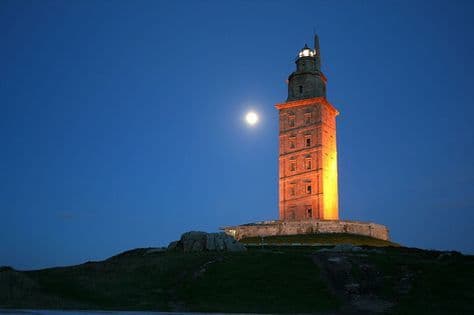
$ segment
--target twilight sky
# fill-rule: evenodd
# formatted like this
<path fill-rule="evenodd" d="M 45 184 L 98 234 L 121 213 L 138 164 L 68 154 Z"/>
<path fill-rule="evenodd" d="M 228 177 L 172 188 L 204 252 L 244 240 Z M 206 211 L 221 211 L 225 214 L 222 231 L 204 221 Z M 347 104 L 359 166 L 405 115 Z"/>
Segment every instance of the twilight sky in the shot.
<path fill-rule="evenodd" d="M 388 225 L 393 240 L 408 246 L 474 252 L 474 40 L 474 1 L 297 1 L 175 1 L 0 1 L 0 264 L 22 269 L 73 264 L 102 259 L 134 247 L 163 246 L 187 230 L 217 231 L 218 227 L 278 217 L 277 192 L 278 116 L 274 104 L 286 100 L 286 78 L 294 68 L 294 57 L 305 43 L 312 44 L 313 28 L 320 36 L 324 72 L 328 79 L 328 99 L 341 113 L 338 119 L 340 214 L 343 219 L 379 222 Z M 255 109 L 260 115 L 261 122 L 252 129 L 242 122 L 246 110 Z"/>

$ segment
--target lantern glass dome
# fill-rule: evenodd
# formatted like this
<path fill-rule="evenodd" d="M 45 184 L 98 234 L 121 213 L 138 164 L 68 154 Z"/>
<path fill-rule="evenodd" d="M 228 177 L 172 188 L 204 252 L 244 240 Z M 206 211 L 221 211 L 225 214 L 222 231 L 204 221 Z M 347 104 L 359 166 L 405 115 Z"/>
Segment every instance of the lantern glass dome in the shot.
<path fill-rule="evenodd" d="M 299 52 L 298 56 L 301 58 L 302 57 L 314 57 L 316 55 L 316 51 L 311 49 L 306 46 Z"/>

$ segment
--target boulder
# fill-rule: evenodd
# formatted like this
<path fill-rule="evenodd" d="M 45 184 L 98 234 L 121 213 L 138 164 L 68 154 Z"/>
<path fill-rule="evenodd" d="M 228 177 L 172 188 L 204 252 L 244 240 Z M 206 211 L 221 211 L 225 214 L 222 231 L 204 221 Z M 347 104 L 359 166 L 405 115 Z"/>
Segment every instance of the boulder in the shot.
<path fill-rule="evenodd" d="M 191 231 L 183 234 L 182 235 L 180 241 L 183 245 L 183 248 L 184 252 L 195 251 L 202 251 L 205 247 L 207 237 L 207 233 L 205 232 L 195 231 Z"/>
<path fill-rule="evenodd" d="M 191 251 L 203 251 L 205 248 L 205 243 L 204 243 L 200 241 L 195 241 L 197 242 L 194 242 L 192 246 Z"/>
<path fill-rule="evenodd" d="M 192 232 L 187 232 L 182 235 L 179 241 L 171 242 L 168 246 L 168 250 L 177 250 L 186 252 L 211 251 L 245 251 L 246 247 L 242 244 L 237 241 L 232 237 L 224 233 L 209 233 L 197 231 L 190 231 Z"/>
<path fill-rule="evenodd" d="M 208 235 L 207 233 L 206 245 L 206 249 L 210 251 L 212 251 L 216 250 L 216 234 L 214 233 L 209 233 Z"/>
<path fill-rule="evenodd" d="M 215 236 L 216 250 L 221 251 L 225 250 L 225 244 L 224 240 L 227 235 L 224 233 L 212 233 L 214 234 L 218 234 L 216 235 Z"/>
<path fill-rule="evenodd" d="M 224 241 L 227 251 L 234 251 L 232 252 L 239 251 L 245 251 L 246 249 L 244 245 L 238 242 L 233 238 L 229 236 L 225 235 L 227 236 L 224 240 Z M 223 232 L 222 234 L 224 234 Z"/>

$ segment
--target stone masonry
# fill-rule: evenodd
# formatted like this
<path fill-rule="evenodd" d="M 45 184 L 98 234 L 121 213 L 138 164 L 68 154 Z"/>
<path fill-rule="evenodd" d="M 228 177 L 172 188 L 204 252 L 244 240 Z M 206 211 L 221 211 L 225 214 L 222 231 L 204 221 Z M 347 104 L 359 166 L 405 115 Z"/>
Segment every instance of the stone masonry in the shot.
<path fill-rule="evenodd" d="M 362 235 L 384 240 L 389 240 L 389 232 L 386 226 L 374 223 L 360 222 L 356 221 L 334 220 L 314 220 L 292 221 L 280 221 L 267 221 L 221 228 L 227 234 L 239 240 L 246 237 L 262 237 L 284 235 L 313 234 L 318 233 L 344 233 Z"/>
<path fill-rule="evenodd" d="M 311 219 L 330 220 L 339 220 L 338 207 L 338 184 L 336 134 L 336 116 L 340 113 L 326 100 L 326 79 L 321 71 L 319 41 L 315 36 L 314 49 L 310 49 L 307 45 L 300 51 L 296 60 L 296 70 L 288 77 L 288 96 L 287 101 L 276 105 L 279 113 L 279 219 L 285 221 L 295 221 Z"/>

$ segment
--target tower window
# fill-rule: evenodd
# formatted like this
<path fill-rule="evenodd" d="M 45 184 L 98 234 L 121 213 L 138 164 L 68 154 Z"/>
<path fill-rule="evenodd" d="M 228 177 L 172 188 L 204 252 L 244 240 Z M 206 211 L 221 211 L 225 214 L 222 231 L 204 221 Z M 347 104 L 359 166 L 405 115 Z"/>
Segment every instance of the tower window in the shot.
<path fill-rule="evenodd" d="M 293 149 L 294 147 L 295 149 L 295 144 L 293 140 L 290 140 L 289 143 L 289 147 Z"/>
<path fill-rule="evenodd" d="M 306 168 L 307 170 L 311 170 L 312 168 L 312 163 L 311 159 L 307 159 L 306 162 Z"/>
<path fill-rule="evenodd" d="M 312 218 L 313 217 L 312 214 L 312 208 L 308 208 L 307 211 L 306 216 L 307 214 L 307 218 Z"/>
<path fill-rule="evenodd" d="M 291 162 L 290 165 L 290 171 L 295 171 L 296 169 L 296 162 Z"/>
<path fill-rule="evenodd" d="M 303 86 L 300 85 L 299 88 L 299 93 L 302 94 L 303 92 Z"/>
<path fill-rule="evenodd" d="M 311 194 L 312 192 L 312 186 L 311 185 L 307 185 L 306 188 L 306 190 L 307 194 Z"/>
<path fill-rule="evenodd" d="M 306 139 L 306 147 L 310 147 L 311 145 L 311 138 L 309 137 L 307 138 Z"/>
<path fill-rule="evenodd" d="M 288 120 L 288 124 L 290 127 L 294 127 L 295 125 L 295 116 L 291 115 L 293 116 L 289 116 Z"/>

